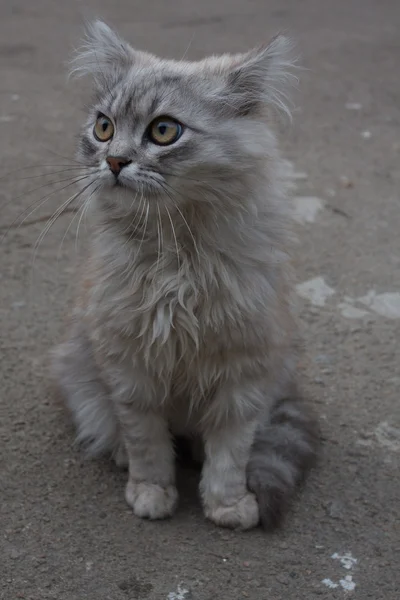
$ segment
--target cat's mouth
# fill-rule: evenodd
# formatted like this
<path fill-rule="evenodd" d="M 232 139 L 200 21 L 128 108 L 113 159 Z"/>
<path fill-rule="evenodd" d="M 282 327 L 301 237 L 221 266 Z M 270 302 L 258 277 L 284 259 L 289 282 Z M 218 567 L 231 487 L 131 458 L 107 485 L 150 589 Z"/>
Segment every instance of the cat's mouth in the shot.
<path fill-rule="evenodd" d="M 107 177 L 104 182 L 106 186 L 107 187 L 113 189 L 117 188 L 119 189 L 123 188 L 124 189 L 128 189 L 133 186 L 132 185 L 130 181 L 130 185 L 129 185 L 119 176 L 115 176 L 111 177 Z"/>

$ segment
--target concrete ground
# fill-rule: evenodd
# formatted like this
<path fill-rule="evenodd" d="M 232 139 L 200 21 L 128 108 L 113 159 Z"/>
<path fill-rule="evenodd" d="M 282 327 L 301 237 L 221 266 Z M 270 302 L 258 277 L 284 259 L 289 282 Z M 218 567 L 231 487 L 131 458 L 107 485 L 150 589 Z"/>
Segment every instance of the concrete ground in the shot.
<path fill-rule="evenodd" d="M 4 600 L 159 600 L 270 600 L 352 599 L 397 600 L 400 596 L 399 464 L 400 460 L 400 210 L 400 3 L 396 0 L 199 0 L 120 0 L 108 1 L 2 0 L 0 10 L 0 218 L 2 227 L 0 253 L 0 436 L 1 478 L 0 501 L 0 597 Z M 64 215 L 41 240 L 45 221 L 7 230 L 13 220 L 49 214 L 67 198 L 68 189 L 52 196 L 31 216 L 29 205 L 47 193 L 43 170 L 62 171 L 69 162 L 82 113 L 84 90 L 81 85 L 66 84 L 64 64 L 72 44 L 77 42 L 83 17 L 99 15 L 115 25 L 138 46 L 167 56 L 196 58 L 211 52 L 242 50 L 265 40 L 280 29 L 288 29 L 296 39 L 305 64 L 293 127 L 284 132 L 283 145 L 292 173 L 299 219 L 298 275 L 302 330 L 306 347 L 305 387 L 320 411 L 324 442 L 322 458 L 281 532 L 269 536 L 260 530 L 245 534 L 221 530 L 204 521 L 196 495 L 196 475 L 188 471 L 180 472 L 182 499 L 178 513 L 171 521 L 152 523 L 137 520 L 123 501 L 124 476 L 106 461 L 87 463 L 72 445 L 73 433 L 61 407 L 54 402 L 46 370 L 47 350 L 62 336 L 65 308 L 74 288 L 76 219 L 66 231 L 73 215 Z M 68 172 L 48 178 L 67 186 Z"/>

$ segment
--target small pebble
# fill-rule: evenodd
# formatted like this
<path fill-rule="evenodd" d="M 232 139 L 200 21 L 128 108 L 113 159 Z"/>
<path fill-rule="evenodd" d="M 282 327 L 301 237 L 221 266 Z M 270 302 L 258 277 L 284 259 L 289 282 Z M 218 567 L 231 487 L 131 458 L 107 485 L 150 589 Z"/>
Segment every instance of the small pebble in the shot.
<path fill-rule="evenodd" d="M 343 188 L 350 188 L 354 187 L 354 183 L 346 176 L 341 176 L 340 178 L 340 182 Z"/>
<path fill-rule="evenodd" d="M 371 133 L 370 131 L 366 130 L 362 132 L 361 135 L 363 139 L 370 139 L 372 134 Z"/>

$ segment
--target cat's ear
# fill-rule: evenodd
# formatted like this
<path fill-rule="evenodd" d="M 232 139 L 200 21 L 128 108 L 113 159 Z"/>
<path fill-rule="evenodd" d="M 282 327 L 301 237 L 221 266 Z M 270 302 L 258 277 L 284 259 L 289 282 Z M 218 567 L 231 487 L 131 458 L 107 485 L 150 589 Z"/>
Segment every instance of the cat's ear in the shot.
<path fill-rule="evenodd" d="M 142 53 L 136 51 L 106 24 L 102 21 L 96 20 L 86 26 L 85 35 L 82 45 L 76 52 L 71 62 L 70 74 L 73 76 L 82 76 L 89 75 L 93 77 L 97 83 L 106 82 L 109 78 L 113 79 L 115 75 L 124 71 L 131 67 L 137 60 Z"/>
<path fill-rule="evenodd" d="M 298 81 L 294 73 L 295 61 L 292 57 L 292 42 L 282 34 L 272 40 L 270 44 L 256 48 L 246 53 L 232 57 L 231 65 L 225 65 L 225 93 L 227 102 L 232 106 L 242 115 L 248 115 L 259 110 L 263 106 L 269 106 L 277 109 L 290 117 L 290 101 L 287 90 Z"/>

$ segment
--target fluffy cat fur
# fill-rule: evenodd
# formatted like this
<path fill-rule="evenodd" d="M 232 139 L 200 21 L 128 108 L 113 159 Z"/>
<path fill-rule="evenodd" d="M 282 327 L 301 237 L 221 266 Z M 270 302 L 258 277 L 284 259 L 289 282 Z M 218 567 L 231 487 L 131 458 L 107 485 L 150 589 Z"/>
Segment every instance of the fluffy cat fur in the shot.
<path fill-rule="evenodd" d="M 89 25 L 85 43 L 74 60 L 73 72 L 93 77 L 95 98 L 80 139 L 78 159 L 87 170 L 86 189 L 93 227 L 67 339 L 54 351 L 53 372 L 76 424 L 78 439 L 92 456 L 109 451 L 118 464 L 127 464 L 129 473 L 125 496 L 137 516 L 157 519 L 172 516 L 177 504 L 173 435 L 184 436 L 203 450 L 204 458 L 200 488 L 205 515 L 218 525 L 247 530 L 260 522 L 268 528 L 277 524 L 296 488 L 315 456 L 317 443 L 315 423 L 307 411 L 296 386 L 297 332 L 292 315 L 287 202 L 287 192 L 275 139 L 270 127 L 271 107 L 287 112 L 285 89 L 291 78 L 288 40 L 278 36 L 268 45 L 243 54 L 213 57 L 197 62 L 164 60 L 132 48 L 100 20 Z M 151 142 L 146 134 L 150 121 L 163 114 L 183 123 L 183 135 L 173 144 L 161 147 Z M 93 126 L 99 112 L 113 120 L 114 136 L 106 143 L 95 140 Z M 108 167 L 106 156 L 122 156 L 131 161 L 116 178 Z"/>

